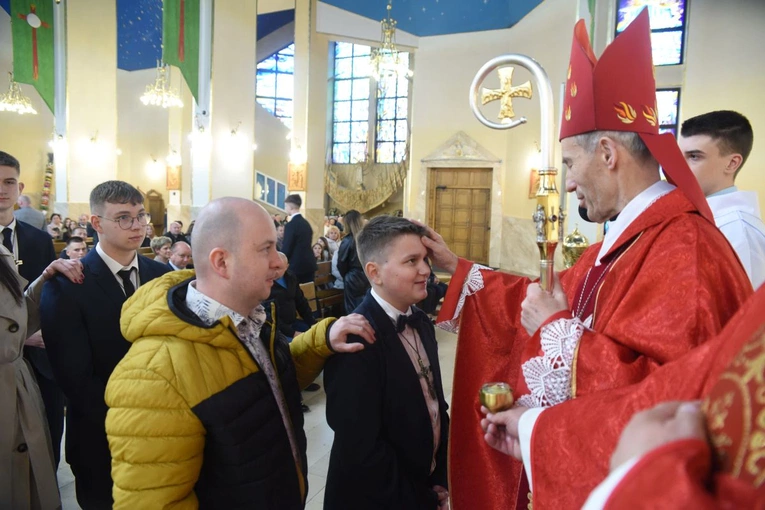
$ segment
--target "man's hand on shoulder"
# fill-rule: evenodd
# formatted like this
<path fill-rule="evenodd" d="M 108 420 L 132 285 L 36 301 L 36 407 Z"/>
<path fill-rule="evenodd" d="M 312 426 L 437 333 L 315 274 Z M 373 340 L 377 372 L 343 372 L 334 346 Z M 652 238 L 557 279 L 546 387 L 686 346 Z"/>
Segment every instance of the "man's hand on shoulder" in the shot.
<path fill-rule="evenodd" d="M 654 449 L 674 441 L 686 439 L 694 439 L 707 440 L 704 417 L 698 402 L 692 402 L 673 401 L 659 404 L 652 408 L 635 414 L 622 432 L 619 441 L 611 459 L 611 472 L 632 458 L 641 456 Z"/>
<path fill-rule="evenodd" d="M 348 343 L 348 339 L 349 335 L 354 335 L 362 337 L 365 341 L 371 344 L 375 342 L 375 334 L 365 317 L 359 314 L 353 314 L 339 318 L 333 323 L 329 331 L 329 343 L 332 350 L 337 353 L 346 353 L 357 352 L 365 348 L 363 343 Z"/>

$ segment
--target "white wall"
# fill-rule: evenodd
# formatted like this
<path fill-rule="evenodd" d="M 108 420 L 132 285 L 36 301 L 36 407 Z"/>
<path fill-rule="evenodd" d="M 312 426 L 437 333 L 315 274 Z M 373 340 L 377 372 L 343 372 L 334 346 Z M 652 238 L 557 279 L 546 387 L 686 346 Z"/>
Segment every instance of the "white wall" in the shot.
<path fill-rule="evenodd" d="M 405 202 L 405 213 L 413 217 L 426 218 L 426 201 L 422 199 L 421 159 L 431 153 L 458 131 L 463 131 L 502 161 L 499 194 L 492 195 L 492 200 L 501 200 L 504 220 L 516 218 L 525 226 L 530 226 L 535 199 L 528 199 L 530 169 L 539 167 L 541 160 L 536 144 L 540 141 L 539 100 L 514 99 L 516 117 L 524 116 L 529 119 L 528 123 L 509 131 L 497 131 L 485 127 L 472 115 L 468 100 L 470 84 L 479 68 L 488 60 L 504 53 L 526 54 L 536 59 L 546 71 L 552 83 L 556 127 L 560 117 L 558 99 L 559 84 L 565 80 L 576 8 L 575 2 L 568 0 L 546 0 L 511 29 L 420 38 L 415 55 L 416 68 L 413 82 L 412 133 L 412 152 L 408 192 Z M 517 261 L 518 255 L 504 250 L 498 265 L 504 268 L 524 272 L 533 272 L 535 262 L 531 260 Z M 505 221 L 502 235 L 492 232 L 492 241 L 507 244 L 501 237 L 517 231 L 517 226 Z M 512 80 L 516 86 L 532 78 L 529 72 L 517 67 Z M 499 107 L 497 102 L 484 107 L 486 117 L 496 117 Z M 522 251 L 533 254 L 533 239 L 519 239 L 516 245 L 530 244 Z M 499 88 L 499 81 L 495 74 L 485 81 L 486 87 Z"/>
<path fill-rule="evenodd" d="M 165 159 L 168 153 L 168 123 L 169 111 L 159 106 L 146 106 L 140 101 L 140 97 L 144 92 L 147 85 L 154 83 L 156 76 L 156 69 L 134 71 L 117 70 L 118 145 L 123 154 L 118 157 L 118 178 L 131 184 L 146 192 L 152 189 L 162 193 L 166 204 L 168 203 L 166 184 Z M 152 162 L 155 158 L 158 163 L 157 168 L 152 168 Z M 187 104 L 183 107 L 188 111 L 191 105 Z M 179 73 L 178 69 L 173 69 L 170 73 Z"/>
<path fill-rule="evenodd" d="M 687 41 L 686 70 L 681 99 L 681 120 L 714 110 L 726 109 L 738 111 L 748 118 L 754 130 L 754 146 L 749 159 L 736 180 L 738 188 L 757 191 L 763 217 L 765 217 L 765 179 L 762 172 L 765 167 L 765 79 L 765 59 L 762 54 L 765 49 L 765 2 L 758 0 L 728 0 L 721 2 L 714 0 L 694 0 L 690 7 L 690 24 Z"/>

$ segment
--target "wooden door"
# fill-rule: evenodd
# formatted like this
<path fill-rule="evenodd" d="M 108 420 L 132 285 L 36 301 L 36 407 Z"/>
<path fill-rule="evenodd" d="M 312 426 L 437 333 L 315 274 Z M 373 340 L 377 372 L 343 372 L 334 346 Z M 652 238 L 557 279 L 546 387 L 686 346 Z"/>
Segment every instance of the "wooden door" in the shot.
<path fill-rule="evenodd" d="M 438 168 L 430 170 L 429 187 L 429 223 L 443 238 L 452 251 L 459 256 L 478 263 L 488 265 L 491 213 L 491 191 L 492 169 L 469 168 L 463 169 Z"/>
<path fill-rule="evenodd" d="M 151 190 L 146 193 L 146 201 L 148 202 L 145 207 L 150 216 L 156 235 L 161 235 L 166 231 L 164 223 L 165 221 L 165 204 L 162 194 L 154 190 Z"/>

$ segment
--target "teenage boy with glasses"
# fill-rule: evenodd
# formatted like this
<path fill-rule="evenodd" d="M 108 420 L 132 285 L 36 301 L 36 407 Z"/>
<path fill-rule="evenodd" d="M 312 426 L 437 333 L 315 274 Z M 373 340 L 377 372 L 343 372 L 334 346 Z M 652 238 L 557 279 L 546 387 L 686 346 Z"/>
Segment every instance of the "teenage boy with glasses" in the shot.
<path fill-rule="evenodd" d="M 66 457 L 74 475 L 78 502 L 83 509 L 112 508 L 111 458 L 106 438 L 105 423 L 107 408 L 104 398 L 106 384 L 114 368 L 131 346 L 120 333 L 120 316 L 122 305 L 140 286 L 169 271 L 169 267 L 137 254 L 137 250 L 143 241 L 149 217 L 145 210 L 141 193 L 130 184 L 119 181 L 107 181 L 97 186 L 90 194 L 91 223 L 101 240 L 95 249 L 82 259 L 84 278 L 83 285 L 76 285 L 63 278 L 52 279 L 44 286 L 40 307 L 43 333 L 54 374 L 67 398 Z"/>

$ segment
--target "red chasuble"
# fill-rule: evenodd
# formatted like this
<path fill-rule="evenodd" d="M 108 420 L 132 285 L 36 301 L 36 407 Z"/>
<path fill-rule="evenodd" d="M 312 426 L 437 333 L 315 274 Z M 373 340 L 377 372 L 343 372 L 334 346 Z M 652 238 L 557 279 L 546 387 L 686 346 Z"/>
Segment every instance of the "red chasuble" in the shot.
<path fill-rule="evenodd" d="M 689 440 L 670 443 L 647 454 L 628 473 L 612 493 L 606 505 L 607 509 L 643 508 L 666 509 L 683 508 L 765 508 L 765 315 L 765 286 L 762 286 L 728 325 L 708 352 L 703 363 L 678 368 L 688 379 L 704 379 L 704 409 L 714 456 L 710 452 L 709 446 L 705 441 Z"/>
<path fill-rule="evenodd" d="M 573 399 L 637 384 L 662 365 L 679 358 L 717 333 L 753 290 L 733 250 L 715 226 L 701 217 L 683 193 L 677 190 L 658 199 L 629 226 L 605 256 L 617 255 L 595 294 L 592 327 L 584 330 L 574 357 L 571 382 Z M 482 271 L 479 279 L 470 273 L 471 263 L 460 260 L 439 316 L 439 322 L 453 320 L 460 305 L 458 343 L 454 379 L 449 452 L 450 488 L 453 508 L 490 510 L 524 506 L 525 494 L 519 494 L 522 464 L 490 448 L 483 440 L 478 390 L 485 382 L 508 381 L 521 397 L 526 387 L 520 365 L 541 351 L 539 330 L 530 339 L 520 323 L 520 307 L 530 280 L 498 272 Z M 571 401 L 548 409 L 539 417 L 532 439 L 534 508 L 572 508 L 581 506 L 592 489 L 607 475 L 609 458 L 624 424 L 638 407 L 583 409 L 557 417 L 557 410 L 577 401 Z M 586 275 L 595 262 L 600 246 L 599 242 L 588 249 L 574 267 L 561 273 L 560 279 L 572 310 Z M 643 407 L 655 401 L 649 387 Z M 468 296 L 462 296 L 463 282 L 467 282 Z M 537 463 L 546 466 L 537 474 Z"/>

